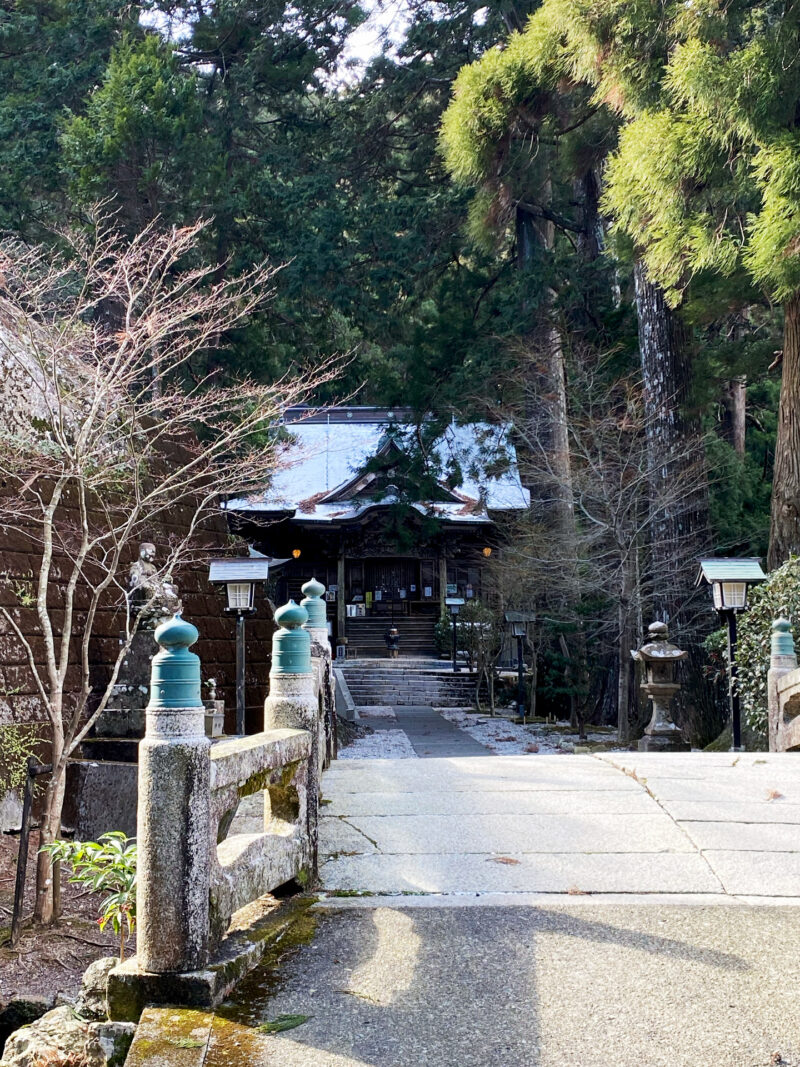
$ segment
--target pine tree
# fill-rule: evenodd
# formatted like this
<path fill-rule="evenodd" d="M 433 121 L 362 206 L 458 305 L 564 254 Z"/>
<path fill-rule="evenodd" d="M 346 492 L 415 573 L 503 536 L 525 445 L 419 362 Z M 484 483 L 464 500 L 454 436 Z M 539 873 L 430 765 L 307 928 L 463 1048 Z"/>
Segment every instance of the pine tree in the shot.
<path fill-rule="evenodd" d="M 741 266 L 784 307 L 784 333 L 781 394 L 774 470 L 768 562 L 772 568 L 800 549 L 800 203 L 800 76 L 795 63 L 800 16 L 795 6 L 744 2 L 723 7 L 700 5 L 694 10 L 681 5 L 670 11 L 674 43 L 662 73 L 662 93 L 657 103 L 635 115 L 621 132 L 619 147 L 609 167 L 606 202 L 617 218 L 617 226 L 642 247 L 648 273 L 665 288 L 669 301 L 676 304 L 692 279 L 708 270 L 731 276 Z"/>

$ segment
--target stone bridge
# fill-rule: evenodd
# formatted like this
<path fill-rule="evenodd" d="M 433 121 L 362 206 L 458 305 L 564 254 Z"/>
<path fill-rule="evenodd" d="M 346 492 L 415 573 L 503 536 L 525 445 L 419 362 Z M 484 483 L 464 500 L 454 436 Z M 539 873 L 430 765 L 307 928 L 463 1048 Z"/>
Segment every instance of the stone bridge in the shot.
<path fill-rule="evenodd" d="M 281 965 L 232 990 L 234 968 L 218 957 L 223 945 L 233 959 L 242 923 L 214 950 L 213 919 L 209 962 L 193 975 L 162 975 L 138 994 L 137 1010 L 182 982 L 183 1003 L 209 1006 L 228 993 L 220 1008 L 179 1013 L 167 1007 L 145 1009 L 127 1067 L 249 1065 L 267 1067 L 477 1067 L 500 1062 L 516 1067 L 640 1067 L 741 1067 L 745 1064 L 800 1064 L 800 1005 L 796 996 L 800 890 L 800 763 L 792 753 L 629 753 L 506 756 L 447 753 L 443 734 L 434 758 L 333 762 L 322 779 L 325 802 L 319 813 L 319 890 Z M 269 881 L 311 868 L 310 800 L 308 776 L 325 763 L 326 752 L 314 739 L 313 715 L 321 722 L 318 680 L 304 690 L 290 671 L 274 692 L 283 714 L 267 713 L 267 724 L 286 732 L 222 744 L 211 779 L 212 825 L 223 821 L 241 791 L 266 789 L 277 864 Z M 211 866 L 206 882 L 220 925 L 243 895 Z M 217 847 L 219 869 L 257 845 L 233 837 Z M 271 753 L 271 762 L 251 764 L 248 746 Z M 201 976 L 227 968 L 226 977 L 213 988 Z"/>

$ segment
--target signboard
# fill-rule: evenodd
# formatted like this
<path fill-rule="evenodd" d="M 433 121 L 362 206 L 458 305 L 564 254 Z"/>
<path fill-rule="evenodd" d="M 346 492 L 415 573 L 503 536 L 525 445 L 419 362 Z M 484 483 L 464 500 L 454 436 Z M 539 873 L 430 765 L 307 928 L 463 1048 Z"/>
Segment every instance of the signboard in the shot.
<path fill-rule="evenodd" d="M 448 596 L 445 600 L 445 604 L 449 607 L 454 606 L 461 606 L 465 604 L 465 599 L 458 597 L 452 597 Z"/>
<path fill-rule="evenodd" d="M 216 583 L 264 581 L 268 578 L 269 568 L 269 561 L 265 558 L 258 558 L 245 557 L 237 558 L 214 559 L 210 561 L 209 582 Z"/>
<path fill-rule="evenodd" d="M 424 598 L 432 598 L 432 586 L 425 586 L 423 592 Z"/>
<path fill-rule="evenodd" d="M 458 591 L 456 583 L 447 583 L 446 588 L 446 596 L 456 596 Z"/>

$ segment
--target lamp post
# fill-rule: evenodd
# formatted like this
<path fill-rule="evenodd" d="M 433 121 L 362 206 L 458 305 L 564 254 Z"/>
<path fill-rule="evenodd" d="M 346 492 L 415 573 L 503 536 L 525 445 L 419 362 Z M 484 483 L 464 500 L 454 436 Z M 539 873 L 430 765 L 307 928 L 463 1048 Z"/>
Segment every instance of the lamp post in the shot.
<path fill-rule="evenodd" d="M 242 737 L 245 733 L 245 618 L 255 613 L 254 600 L 255 582 L 267 580 L 270 562 L 265 558 L 246 557 L 211 560 L 209 580 L 212 584 L 222 584 L 226 586 L 227 600 L 226 613 L 236 616 L 236 733 Z"/>
<path fill-rule="evenodd" d="M 727 623 L 729 700 L 732 728 L 732 747 L 735 752 L 741 749 L 741 728 L 740 701 L 736 681 L 737 612 L 743 611 L 747 605 L 747 591 L 749 585 L 765 580 L 765 575 L 757 558 L 728 558 L 720 559 L 710 558 L 700 560 L 700 572 L 696 583 L 706 582 L 712 586 L 714 608 Z"/>
<path fill-rule="evenodd" d="M 452 668 L 454 672 L 458 672 L 457 653 L 457 617 L 460 611 L 461 606 L 466 602 L 463 598 L 455 597 L 446 597 L 445 602 L 446 606 L 450 609 L 452 619 L 453 629 L 452 634 L 453 638 L 452 647 Z"/>
<path fill-rule="evenodd" d="M 524 676 L 524 641 L 527 631 L 527 624 L 535 621 L 535 613 L 523 611 L 509 611 L 504 613 L 505 622 L 510 624 L 511 634 L 516 640 L 517 650 L 517 672 L 518 676 L 517 709 L 519 718 L 524 721 L 526 717 L 526 700 Z"/>

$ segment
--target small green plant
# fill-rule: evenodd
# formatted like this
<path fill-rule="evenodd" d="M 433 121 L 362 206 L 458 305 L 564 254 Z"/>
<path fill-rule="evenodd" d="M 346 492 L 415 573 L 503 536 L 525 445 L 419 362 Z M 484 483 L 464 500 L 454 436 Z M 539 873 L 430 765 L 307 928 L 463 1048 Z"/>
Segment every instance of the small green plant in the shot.
<path fill-rule="evenodd" d="M 112 831 L 101 836 L 98 842 L 74 842 L 58 840 L 44 847 L 42 851 L 48 852 L 52 860 L 66 863 L 72 868 L 71 883 L 85 886 L 93 892 L 104 892 L 108 894 L 101 903 L 98 924 L 102 931 L 109 922 L 119 938 L 120 960 L 125 959 L 125 939 L 134 931 L 136 916 L 136 842 L 120 831 Z"/>
<path fill-rule="evenodd" d="M 21 792 L 25 784 L 27 773 L 27 761 L 30 756 L 35 755 L 37 747 L 42 738 L 37 724 L 10 724 L 0 727 L 0 796 L 7 791 Z M 11 695 L 8 690 L 0 690 L 0 696 Z"/>

